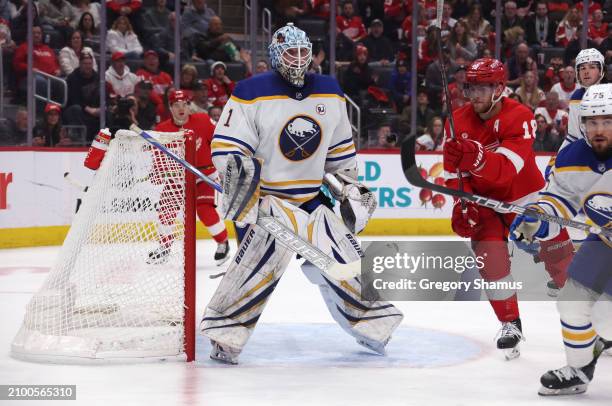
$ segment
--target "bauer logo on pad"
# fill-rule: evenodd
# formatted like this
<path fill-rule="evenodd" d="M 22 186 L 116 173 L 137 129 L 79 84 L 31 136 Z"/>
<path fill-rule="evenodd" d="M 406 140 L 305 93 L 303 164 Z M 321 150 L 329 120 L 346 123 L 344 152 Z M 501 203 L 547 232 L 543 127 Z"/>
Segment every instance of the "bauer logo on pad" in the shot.
<path fill-rule="evenodd" d="M 299 115 L 291 118 L 284 127 L 279 136 L 279 146 L 281 151 L 286 158 L 292 161 L 301 161 L 309 158 L 318 148 L 322 138 L 321 127 L 318 122 L 311 117 L 306 115 Z"/>

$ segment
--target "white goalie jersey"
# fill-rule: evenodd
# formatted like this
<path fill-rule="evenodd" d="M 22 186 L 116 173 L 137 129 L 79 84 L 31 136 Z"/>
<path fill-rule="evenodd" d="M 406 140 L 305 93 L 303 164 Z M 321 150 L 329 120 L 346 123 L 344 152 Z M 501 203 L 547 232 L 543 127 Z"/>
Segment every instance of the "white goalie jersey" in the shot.
<path fill-rule="evenodd" d="M 261 195 L 273 195 L 298 205 L 315 197 L 318 193 L 324 174 L 356 166 L 356 154 L 344 96 L 336 80 L 327 76 L 308 74 L 303 88 L 296 88 L 289 85 L 275 72 L 271 71 L 240 82 L 225 107 L 216 127 L 211 147 L 214 165 L 220 173 L 224 173 L 227 154 L 242 154 L 262 159 L 261 182 Z"/>

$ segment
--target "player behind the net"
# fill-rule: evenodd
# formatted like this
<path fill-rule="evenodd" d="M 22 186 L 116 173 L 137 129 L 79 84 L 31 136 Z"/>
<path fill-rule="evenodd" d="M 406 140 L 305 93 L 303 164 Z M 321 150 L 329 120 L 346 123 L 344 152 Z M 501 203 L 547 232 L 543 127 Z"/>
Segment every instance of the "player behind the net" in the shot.
<path fill-rule="evenodd" d="M 557 307 L 561 317 L 562 334 L 568 366 L 549 371 L 541 377 L 542 386 L 538 392 L 542 395 L 556 395 L 583 393 L 592 379 L 598 357 L 608 344 L 597 335 L 606 333 L 608 337 L 612 336 L 612 241 L 604 236 L 591 233 L 581 245 L 568 269 L 568 279 L 558 298 Z M 585 137 L 576 140 L 560 150 L 549 177 L 547 186 L 537 201 L 527 207 L 556 216 L 571 219 L 582 209 L 593 223 L 602 227 L 612 227 L 612 84 L 591 85 L 586 91 L 580 105 L 581 130 Z M 559 225 L 519 215 L 511 225 L 511 239 L 517 239 L 546 241 L 555 237 L 562 229 Z M 592 317 L 595 301 L 600 301 L 605 305 L 599 308 L 606 313 L 598 318 L 605 322 L 597 326 L 600 331 L 595 331 Z"/>
<path fill-rule="evenodd" d="M 269 298 L 294 254 L 256 224 L 258 208 L 275 217 L 289 228 L 340 262 L 352 262 L 360 258 L 361 251 L 353 235 L 364 228 L 377 204 L 373 194 L 357 180 L 356 154 L 344 96 L 336 80 L 327 76 L 306 73 L 312 59 L 312 47 L 306 33 L 289 23 L 274 33 L 269 49 L 272 71 L 239 82 L 224 110 L 216 127 L 212 145 L 213 161 L 222 176 L 224 191 L 224 206 L 241 195 L 241 191 L 230 192 L 234 181 L 253 186 L 252 191 L 261 190 L 262 199 L 248 199 L 239 215 L 241 222 L 249 225 L 238 251 L 205 311 L 200 327 L 202 334 L 210 338 L 213 346 L 210 358 L 234 364 L 248 340 Z M 389 303 L 362 301 L 360 295 L 361 284 L 357 278 L 341 282 L 331 280 L 308 262 L 301 267 L 310 281 L 318 286 L 328 308 L 335 320 L 362 345 L 382 354 L 392 333 L 402 320 L 402 313 Z M 331 201 L 319 191 L 325 176 L 334 176 L 331 183 L 340 184 L 334 193 L 341 206 L 343 221 L 330 209 Z M 250 180 L 244 180 L 248 172 Z"/>
<path fill-rule="evenodd" d="M 453 111 L 456 139 L 451 139 L 451 129 L 448 120 L 445 126 L 444 165 L 446 184 L 455 189 L 460 189 L 458 174 L 460 170 L 463 190 L 502 201 L 523 204 L 533 201 L 544 184 L 544 179 L 536 164 L 532 145 L 535 137 L 536 123 L 533 113 L 528 107 L 503 95 L 506 82 L 506 72 L 503 64 L 496 59 L 484 58 L 475 61 L 467 68 L 465 94 L 470 102 Z M 484 266 L 479 272 L 486 281 L 512 282 L 510 257 L 506 243 L 510 225 L 514 217 L 513 213 L 501 214 L 491 209 L 455 199 L 451 222 L 453 230 L 460 236 L 471 239 L 473 251 L 476 255 L 484 258 Z M 520 356 L 519 344 L 523 337 L 516 290 L 487 290 L 487 295 L 495 313 L 502 326 L 497 342 L 497 347 L 504 351 L 507 360 Z M 572 252 L 571 246 L 555 246 L 542 258 L 551 277 L 561 283 L 565 282 L 564 266 Z"/>

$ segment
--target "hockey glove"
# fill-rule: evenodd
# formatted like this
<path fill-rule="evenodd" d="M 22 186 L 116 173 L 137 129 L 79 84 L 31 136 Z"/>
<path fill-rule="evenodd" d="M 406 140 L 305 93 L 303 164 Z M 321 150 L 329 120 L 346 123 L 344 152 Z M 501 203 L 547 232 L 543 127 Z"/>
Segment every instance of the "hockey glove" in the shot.
<path fill-rule="evenodd" d="M 462 171 L 474 171 L 479 169 L 485 164 L 485 152 L 481 143 L 468 139 L 456 140 L 448 139 L 444 145 L 444 161 L 447 162 L 454 167 Z"/>
<path fill-rule="evenodd" d="M 524 215 L 519 215 L 514 220 L 510 227 L 510 239 L 514 241 L 526 241 L 527 243 L 531 243 L 538 239 L 543 239 L 549 237 L 549 226 L 548 222 L 544 221 Z M 540 211 L 542 211 L 537 204 L 532 204 L 527 206 L 529 208 Z"/>
<path fill-rule="evenodd" d="M 221 208 L 222 215 L 226 219 L 245 224 L 253 224 L 257 222 L 260 193 L 260 178 L 262 165 L 263 161 L 257 158 L 247 157 L 243 155 L 228 155 L 227 162 L 223 178 L 223 192 Z"/>
<path fill-rule="evenodd" d="M 462 209 L 460 200 L 456 199 L 454 204 L 451 222 L 452 230 L 458 235 L 465 238 L 471 238 L 479 221 L 479 216 L 478 205 L 472 202 L 466 201 L 465 204 L 465 213 Z"/>
<path fill-rule="evenodd" d="M 362 231 L 366 226 L 373 213 L 377 206 L 377 201 L 373 193 L 367 187 L 351 177 L 341 174 L 333 175 L 329 173 L 325 175 L 324 180 L 332 194 L 334 198 L 340 202 L 340 214 L 346 226 L 352 233 L 356 234 Z"/>

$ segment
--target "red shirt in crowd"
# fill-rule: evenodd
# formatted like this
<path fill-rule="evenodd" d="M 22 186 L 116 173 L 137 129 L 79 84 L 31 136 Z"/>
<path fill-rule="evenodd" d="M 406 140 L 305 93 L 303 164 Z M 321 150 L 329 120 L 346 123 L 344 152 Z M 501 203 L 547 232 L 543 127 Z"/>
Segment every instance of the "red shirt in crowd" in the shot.
<path fill-rule="evenodd" d="M 216 79 L 211 77 L 205 81 L 208 91 L 208 97 L 210 102 L 215 106 L 223 107 L 231 95 L 235 87 L 235 82 L 231 81 L 231 82 L 227 84 L 220 81 Z"/>
<path fill-rule="evenodd" d="M 55 52 L 51 48 L 44 44 L 43 44 L 33 46 L 33 68 L 48 74 L 57 76 L 61 72 Z M 27 69 L 27 41 L 17 47 L 13 59 L 13 67 L 16 73 L 17 77 L 21 78 L 25 77 Z"/>
<path fill-rule="evenodd" d="M 173 81 L 171 77 L 168 73 L 161 71 L 157 73 L 153 73 L 143 68 L 141 68 L 136 71 L 136 75 L 143 80 L 151 81 L 153 85 L 153 91 L 151 94 L 151 98 L 154 103 L 158 105 L 163 103 L 162 97 L 167 87 L 172 85 Z"/>
<path fill-rule="evenodd" d="M 358 41 L 365 37 L 367 34 L 365 27 L 360 16 L 353 16 L 349 18 L 341 15 L 336 17 L 337 28 L 338 32 L 343 33 L 347 37 L 354 41 Z"/>
<path fill-rule="evenodd" d="M 133 12 L 139 10 L 142 6 L 142 0 L 110 0 L 106 2 L 108 8 L 114 11 L 115 13 L 120 14 L 121 8 L 126 7 L 130 8 Z"/>
<path fill-rule="evenodd" d="M 608 23 L 604 22 L 603 21 L 599 28 L 595 27 L 592 21 L 589 25 L 588 34 L 588 38 L 592 39 L 593 40 L 603 39 L 607 38 L 608 34 L 607 35 L 608 29 Z"/>

